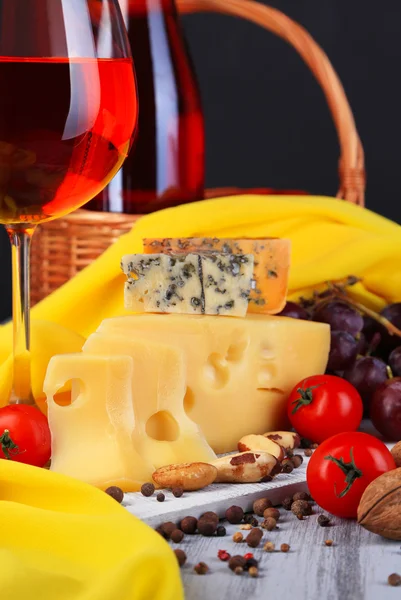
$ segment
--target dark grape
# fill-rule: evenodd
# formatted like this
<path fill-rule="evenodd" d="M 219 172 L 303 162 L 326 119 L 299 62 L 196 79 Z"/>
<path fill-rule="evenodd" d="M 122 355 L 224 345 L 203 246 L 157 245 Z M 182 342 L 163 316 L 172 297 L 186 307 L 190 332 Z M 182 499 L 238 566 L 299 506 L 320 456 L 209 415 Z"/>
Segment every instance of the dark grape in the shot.
<path fill-rule="evenodd" d="M 363 355 L 368 352 L 369 346 L 369 345 L 365 336 L 363 332 L 361 332 L 357 337 L 357 354 L 359 355 Z"/>
<path fill-rule="evenodd" d="M 326 368 L 330 371 L 341 371 L 352 365 L 356 358 L 357 354 L 357 342 L 351 334 L 344 331 L 331 331 L 331 343 L 328 363 Z"/>
<path fill-rule="evenodd" d="M 368 343 L 372 341 L 374 335 L 379 334 L 382 336 L 386 333 L 386 328 L 376 320 L 369 316 L 363 316 L 364 325 L 362 331 Z"/>
<path fill-rule="evenodd" d="M 297 319 L 308 320 L 310 319 L 308 312 L 301 306 L 296 303 L 288 301 L 283 310 L 276 316 L 284 316 L 293 318 Z"/>
<path fill-rule="evenodd" d="M 389 365 L 392 371 L 393 375 L 398 377 L 401 376 L 401 346 L 396 347 L 391 353 L 389 357 Z"/>
<path fill-rule="evenodd" d="M 383 325 L 381 330 L 382 338 L 378 348 L 378 353 L 386 360 L 392 351 L 401 344 L 401 338 L 396 335 L 391 335 Z M 401 303 L 395 303 L 388 306 L 382 310 L 381 315 L 387 319 L 398 328 L 401 329 Z"/>
<path fill-rule="evenodd" d="M 357 389 L 363 400 L 365 410 L 365 414 L 368 414 L 371 401 L 373 395 L 379 386 L 388 379 L 386 364 L 381 359 L 374 357 L 361 357 L 356 360 L 354 364 L 344 372 L 343 377 Z"/>
<path fill-rule="evenodd" d="M 317 305 L 314 312 L 313 320 L 330 324 L 332 331 L 344 331 L 354 336 L 358 334 L 362 331 L 364 323 L 361 314 L 344 302 L 336 300 L 323 304 Z"/>
<path fill-rule="evenodd" d="M 401 378 L 397 378 L 389 379 L 378 388 L 373 396 L 371 404 L 370 416 L 374 426 L 388 441 L 397 441 L 401 440 Z"/>

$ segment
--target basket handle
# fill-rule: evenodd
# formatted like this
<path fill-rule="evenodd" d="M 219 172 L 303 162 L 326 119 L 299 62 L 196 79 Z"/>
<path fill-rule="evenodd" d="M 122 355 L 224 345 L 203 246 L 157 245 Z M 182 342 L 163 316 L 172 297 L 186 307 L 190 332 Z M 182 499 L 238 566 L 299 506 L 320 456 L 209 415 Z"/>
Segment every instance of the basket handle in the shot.
<path fill-rule="evenodd" d="M 339 161 L 339 173 L 340 185 L 337 197 L 364 207 L 366 178 L 363 147 L 357 131 L 353 115 L 343 87 L 338 76 L 324 51 L 304 28 L 281 12 L 252 0 L 177 0 L 178 9 L 182 14 L 197 12 L 216 12 L 241 17 L 264 27 L 282 38 L 295 48 L 313 73 L 324 93 L 335 124 L 341 149 L 341 153 Z"/>

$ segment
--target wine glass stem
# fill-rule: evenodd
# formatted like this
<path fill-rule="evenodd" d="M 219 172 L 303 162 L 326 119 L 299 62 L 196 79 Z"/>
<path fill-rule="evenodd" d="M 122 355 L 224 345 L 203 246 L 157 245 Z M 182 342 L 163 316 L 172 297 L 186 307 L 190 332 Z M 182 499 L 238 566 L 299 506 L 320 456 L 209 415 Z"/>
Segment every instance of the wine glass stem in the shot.
<path fill-rule="evenodd" d="M 32 238 L 35 228 L 18 225 L 6 227 L 11 244 L 12 256 L 12 284 L 13 334 L 13 385 L 10 402 L 14 404 L 35 404 L 31 388 L 30 328 L 30 250 Z"/>

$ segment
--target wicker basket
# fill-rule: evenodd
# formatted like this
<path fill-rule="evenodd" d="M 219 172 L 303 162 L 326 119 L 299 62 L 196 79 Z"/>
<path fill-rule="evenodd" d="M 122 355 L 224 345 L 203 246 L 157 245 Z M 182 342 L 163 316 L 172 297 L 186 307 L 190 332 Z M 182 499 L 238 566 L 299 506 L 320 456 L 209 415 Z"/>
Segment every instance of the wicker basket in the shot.
<path fill-rule="evenodd" d="M 256 23 L 286 40 L 294 47 L 314 74 L 326 97 L 338 134 L 341 151 L 339 166 L 339 175 L 340 183 L 338 197 L 356 204 L 363 205 L 365 185 L 364 156 L 362 145 L 357 132 L 353 116 L 342 85 L 328 58 L 304 28 L 279 11 L 250 0 L 176 0 L 180 13 L 207 12 L 216 12 L 237 16 Z M 80 210 L 68 216 L 39 226 L 33 241 L 31 271 L 31 297 L 33 305 L 38 302 L 70 279 L 78 272 L 87 266 L 111 245 L 120 235 L 129 231 L 140 215 L 124 215 L 109 213 L 99 213 Z M 235 188 L 228 189 L 209 190 L 207 196 L 212 197 L 243 192 Z"/>

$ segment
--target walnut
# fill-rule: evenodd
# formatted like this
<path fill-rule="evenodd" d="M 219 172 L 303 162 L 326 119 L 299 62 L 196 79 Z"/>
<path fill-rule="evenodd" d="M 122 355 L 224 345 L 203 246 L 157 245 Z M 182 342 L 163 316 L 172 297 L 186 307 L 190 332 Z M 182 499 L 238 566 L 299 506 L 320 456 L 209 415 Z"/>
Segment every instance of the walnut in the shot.
<path fill-rule="evenodd" d="M 395 461 L 397 467 L 401 467 L 401 442 L 400 440 L 391 450 L 391 452 Z"/>
<path fill-rule="evenodd" d="M 401 468 L 397 468 L 382 475 L 369 484 L 362 497 L 358 509 L 358 523 L 368 530 L 389 539 L 397 540 L 401 540 L 401 513 L 400 509 L 401 499 Z"/>

